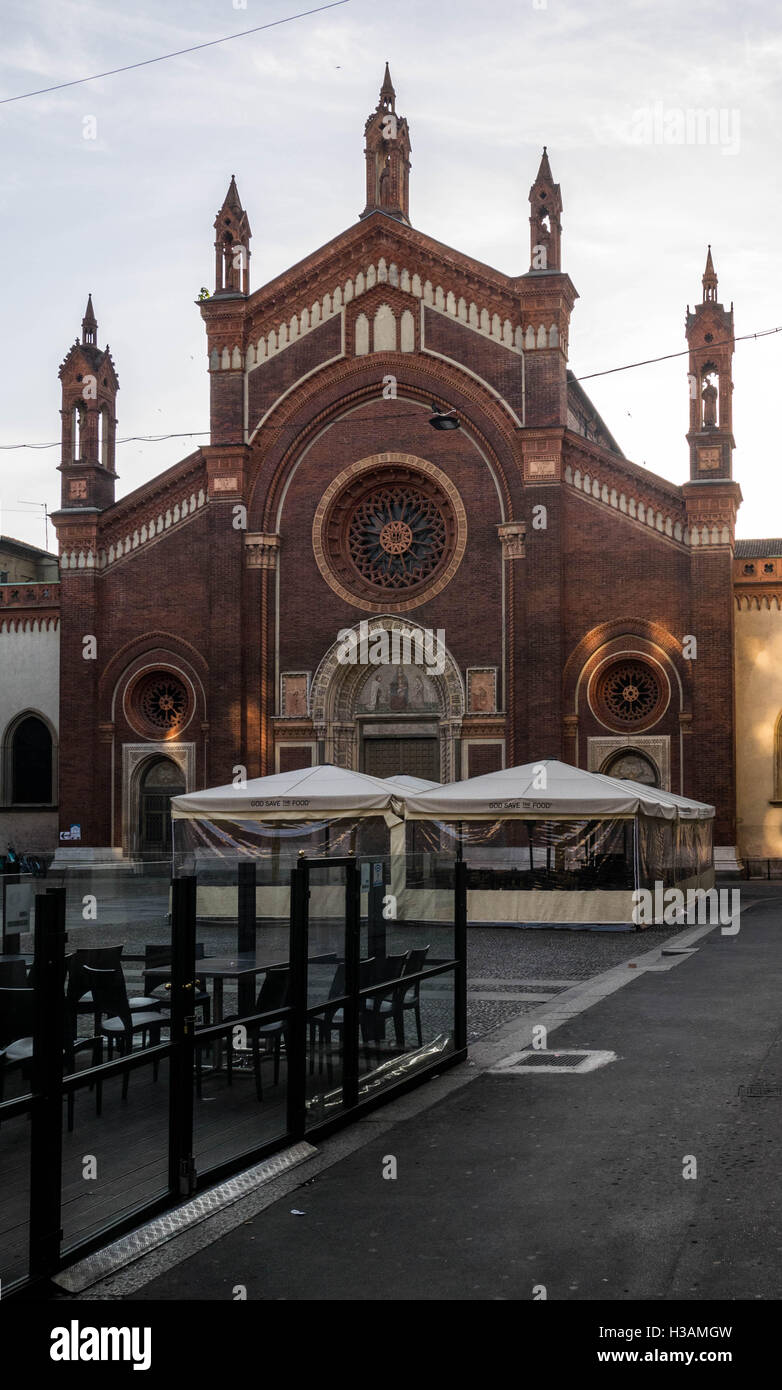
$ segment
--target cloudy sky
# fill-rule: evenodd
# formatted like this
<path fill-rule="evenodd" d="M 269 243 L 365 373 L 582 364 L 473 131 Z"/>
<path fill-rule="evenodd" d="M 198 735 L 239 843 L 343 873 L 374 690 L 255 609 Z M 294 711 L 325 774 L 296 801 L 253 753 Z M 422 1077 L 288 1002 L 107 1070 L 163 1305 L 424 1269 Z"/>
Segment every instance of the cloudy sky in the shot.
<path fill-rule="evenodd" d="M 109 341 L 120 378 L 119 437 L 205 430 L 209 421 L 204 328 L 193 300 L 213 276 L 213 220 L 233 171 L 253 228 L 252 273 L 255 288 L 353 223 L 364 203 L 363 124 L 376 104 L 386 58 L 412 139 L 411 220 L 417 228 L 512 275 L 529 266 L 528 192 L 545 142 L 563 195 L 563 264 L 579 291 L 571 332 L 570 365 L 578 377 L 682 349 L 685 307 L 699 300 L 707 242 L 712 243 L 722 302 L 734 301 L 737 337 L 782 326 L 780 287 L 782 27 L 774 0 L 447 0 L 349 0 L 341 6 L 185 56 L 0 106 L 4 343 L 0 390 L 0 444 L 46 444 L 60 437 L 58 366 L 79 331 L 88 291 L 93 292 L 101 346 Z M 0 97 L 7 98 L 178 50 L 293 15 L 308 0 L 133 0 L 130 5 L 113 0 L 4 0 Z M 775 417 L 782 371 L 782 333 L 737 345 L 734 376 L 735 474 L 743 490 L 738 535 L 782 536 L 782 463 Z M 586 381 L 585 386 L 627 456 L 678 483 L 688 476 L 686 357 Z M 24 449 L 0 452 L 0 531 L 42 545 L 42 503 L 54 510 L 59 500 L 58 449 Z M 195 437 L 118 446 L 119 495 L 124 495 L 207 440 Z M 712 142 L 698 131 L 697 112 L 716 111 Z"/>

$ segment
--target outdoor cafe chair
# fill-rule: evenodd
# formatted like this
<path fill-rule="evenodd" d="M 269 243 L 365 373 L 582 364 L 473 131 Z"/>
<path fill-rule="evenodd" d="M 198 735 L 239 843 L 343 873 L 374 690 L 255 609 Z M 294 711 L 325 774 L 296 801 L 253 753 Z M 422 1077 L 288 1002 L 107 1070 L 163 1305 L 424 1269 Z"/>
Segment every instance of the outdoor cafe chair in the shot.
<path fill-rule="evenodd" d="M 247 1035 L 252 1047 L 253 1062 L 257 1099 L 262 1102 L 263 1097 L 261 1071 L 262 1052 L 261 1043 L 270 1043 L 274 1059 L 274 1086 L 279 1082 L 281 1044 L 285 1040 L 287 1053 L 287 1020 L 280 1019 L 265 1024 L 260 1022 L 247 1024 Z M 274 1012 L 287 1006 L 289 994 L 290 971 L 287 967 L 267 970 L 256 1000 L 255 1012 L 262 1015 Z M 233 1047 L 232 1037 L 229 1036 L 227 1058 L 229 1084 L 231 1084 L 231 1074 Z"/>
<path fill-rule="evenodd" d="M 30 987 L 9 989 L 0 987 L 0 1102 L 4 1094 L 4 1073 L 14 1067 L 19 1067 L 23 1073 L 32 1061 L 34 1049 L 34 989 Z M 97 1065 L 101 1059 L 102 1038 L 75 1038 L 76 1015 L 66 1015 L 66 1036 L 64 1040 L 64 1059 L 66 1071 L 73 1070 L 75 1053 L 87 1047 L 92 1051 L 92 1066 Z M 69 1133 L 73 1128 L 74 1094 L 68 1091 L 68 1125 Z"/>
<path fill-rule="evenodd" d="M 421 981 L 417 980 L 408 986 L 404 984 L 405 977 L 417 974 L 423 969 L 430 946 L 410 949 L 401 973 L 401 983 L 393 990 L 388 998 L 383 998 L 376 1011 L 376 1025 L 379 1029 L 381 1021 L 390 1017 L 394 1023 L 397 1044 L 403 1048 L 405 1044 L 404 1029 L 404 1015 L 411 1010 L 414 1014 L 417 1032 L 418 1045 L 422 1046 L 422 1032 L 420 1008 L 420 991 Z"/>
<path fill-rule="evenodd" d="M 5 1074 L 13 1068 L 28 1069 L 33 1057 L 34 1009 L 34 990 L 30 988 L 13 988 L 1 987 L 0 992 L 0 1102 L 4 1097 Z"/>
<path fill-rule="evenodd" d="M 72 1014 L 96 1014 L 95 1006 L 90 990 L 90 983 L 85 974 L 85 969 L 114 970 L 122 974 L 122 960 L 123 944 L 104 947 L 79 948 L 66 957 L 66 1006 Z M 161 1001 L 150 996 L 135 996 L 127 1000 L 132 1013 L 145 1012 L 160 1008 Z"/>
<path fill-rule="evenodd" d="M 387 1009 L 383 1012 L 383 1005 L 392 1004 L 399 990 L 397 982 L 402 975 L 410 952 L 392 954 L 377 962 L 376 983 L 389 985 L 386 991 L 372 996 L 363 1001 L 371 1025 L 371 1030 L 374 1041 L 378 1043 L 382 1040 L 384 1032 L 383 1024 L 385 1019 L 393 1010 Z M 397 1044 L 403 1045 L 403 1037 L 399 1026 L 397 1026 Z"/>
<path fill-rule="evenodd" d="M 107 1039 L 109 1060 L 115 1045 L 122 1056 L 132 1053 L 135 1035 L 141 1034 L 142 1047 L 147 1046 L 147 1039 L 153 1047 L 160 1042 L 161 1027 L 170 1027 L 170 1016 L 157 1010 L 135 1013 L 131 1011 L 124 979 L 121 971 L 84 966 L 84 972 L 90 986 L 95 1009 L 96 1035 Z M 123 1100 L 127 1098 L 129 1075 L 127 1069 L 123 1075 Z M 156 1060 L 153 1065 L 153 1077 L 157 1081 L 158 1065 Z M 100 1083 L 98 1083 L 98 1107 L 100 1111 Z"/>
<path fill-rule="evenodd" d="M 310 1072 L 314 1071 L 315 1038 L 317 1033 L 319 1072 L 323 1070 L 324 1051 L 326 1060 L 328 1080 L 333 1081 L 333 1070 L 331 1052 L 331 1035 L 336 1032 L 341 1042 L 343 1035 L 344 1013 L 342 1005 L 335 1005 L 329 1008 L 328 1001 L 321 1016 L 315 1016 L 310 1019 Z M 366 1008 L 366 999 L 359 1000 L 359 1020 L 366 1058 L 369 1063 L 368 1041 L 371 1024 L 369 1013 Z M 359 990 L 370 988 L 376 965 L 375 957 L 359 961 Z M 340 963 L 337 968 L 329 991 L 328 1000 L 337 999 L 345 995 L 345 965 Z"/>
<path fill-rule="evenodd" d="M 24 960 L 0 961 L 0 988 L 13 989 L 24 989 L 28 986 L 27 973 L 27 968 Z"/>

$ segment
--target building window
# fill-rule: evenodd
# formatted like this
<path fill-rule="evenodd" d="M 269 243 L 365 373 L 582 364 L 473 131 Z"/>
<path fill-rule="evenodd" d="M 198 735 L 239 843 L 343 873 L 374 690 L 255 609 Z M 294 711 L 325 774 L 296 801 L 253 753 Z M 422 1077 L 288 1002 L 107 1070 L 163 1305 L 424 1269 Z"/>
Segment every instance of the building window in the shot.
<path fill-rule="evenodd" d="M 84 405 L 81 401 L 74 407 L 72 415 L 72 461 L 79 462 L 82 456 L 84 440 L 83 433 L 86 422 Z"/>
<path fill-rule="evenodd" d="M 755 565 L 751 563 L 745 563 L 743 567 L 743 573 L 746 575 L 753 575 L 755 572 Z"/>
<path fill-rule="evenodd" d="M 42 719 L 32 715 L 24 718 L 17 724 L 12 734 L 11 751 L 11 797 L 13 805 L 52 804 L 52 784 L 53 750 L 51 733 Z"/>
<path fill-rule="evenodd" d="M 130 706 L 136 722 L 145 733 L 157 738 L 169 737 L 180 732 L 189 721 L 192 714 L 192 702 L 186 685 L 179 676 L 163 670 L 157 670 L 143 676 L 134 686 L 130 699 Z"/>
<path fill-rule="evenodd" d="M 653 667 L 641 659 L 628 657 L 611 663 L 594 680 L 592 688 L 592 704 L 599 718 L 609 726 L 622 730 L 648 728 L 659 719 L 666 705 L 668 692 L 664 689 L 665 683 Z"/>

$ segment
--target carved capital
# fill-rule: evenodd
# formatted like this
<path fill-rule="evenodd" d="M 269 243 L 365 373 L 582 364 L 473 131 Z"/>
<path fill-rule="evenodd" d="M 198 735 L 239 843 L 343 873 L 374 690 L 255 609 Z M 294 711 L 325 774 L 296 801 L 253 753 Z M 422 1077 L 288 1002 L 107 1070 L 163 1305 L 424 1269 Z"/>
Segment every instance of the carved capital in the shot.
<path fill-rule="evenodd" d="M 524 522 L 510 522 L 498 525 L 497 530 L 503 552 L 503 559 L 510 560 L 524 559 L 525 555 L 526 526 Z"/>
<path fill-rule="evenodd" d="M 248 567 L 275 570 L 277 566 L 280 542 L 280 534 L 268 533 L 245 533 L 245 544 Z"/>

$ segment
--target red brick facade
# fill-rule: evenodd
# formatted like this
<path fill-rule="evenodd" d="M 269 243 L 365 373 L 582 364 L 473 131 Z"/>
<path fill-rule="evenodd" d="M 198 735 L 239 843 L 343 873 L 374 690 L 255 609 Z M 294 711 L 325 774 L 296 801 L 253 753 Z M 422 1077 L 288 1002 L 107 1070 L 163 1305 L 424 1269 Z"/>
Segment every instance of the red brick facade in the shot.
<path fill-rule="evenodd" d="M 81 823 L 84 846 L 138 851 L 140 790 L 149 761 L 169 750 L 187 786 L 208 786 L 325 759 L 364 767 L 395 738 L 448 779 L 549 755 L 599 770 L 624 754 L 669 788 L 716 802 L 718 845 L 735 845 L 732 554 L 738 487 L 730 479 L 729 353 L 713 365 L 701 341 L 721 311 L 704 276 L 704 301 L 687 320 L 697 400 L 691 411 L 692 482 L 681 489 L 626 460 L 568 369 L 570 319 L 577 294 L 560 261 L 560 195 L 545 154 L 531 193 L 531 270 L 509 277 L 415 231 L 408 223 L 409 136 L 387 75 L 377 110 L 367 122 L 367 206 L 358 223 L 260 290 L 249 288 L 249 224 L 233 180 L 216 222 L 216 291 L 199 305 L 206 327 L 211 396 L 211 444 L 119 502 L 113 502 L 113 463 L 86 456 L 89 491 L 77 507 L 65 488 L 80 464 L 64 434 L 64 494 L 57 522 L 62 558 L 61 824 Z M 369 686 L 374 667 L 339 664 L 339 634 L 365 621 L 376 631 L 444 631 L 444 668 L 422 680 L 412 671 Z M 388 496 L 409 498 L 397 521 L 389 510 L 372 562 L 405 579 L 363 604 L 344 577 L 362 550 L 352 507 L 376 484 L 379 529 Z M 156 739 L 141 728 L 133 694 L 142 671 L 170 673 L 182 704 L 178 722 Z M 328 488 L 345 474 L 343 511 L 321 507 Z M 444 497 L 440 519 L 423 524 L 427 487 Z M 433 409 L 458 415 L 458 430 L 432 428 Z M 430 579 L 420 579 L 440 528 L 445 538 Z M 712 365 L 718 367 L 721 413 L 714 419 Z M 64 382 L 64 420 L 73 403 L 70 375 Z"/>

